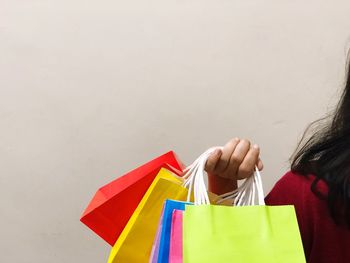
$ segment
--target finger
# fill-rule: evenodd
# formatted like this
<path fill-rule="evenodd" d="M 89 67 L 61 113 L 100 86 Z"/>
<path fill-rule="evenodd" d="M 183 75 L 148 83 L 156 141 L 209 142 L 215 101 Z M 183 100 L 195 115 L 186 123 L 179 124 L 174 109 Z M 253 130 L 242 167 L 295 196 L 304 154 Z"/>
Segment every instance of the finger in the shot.
<path fill-rule="evenodd" d="M 262 160 L 259 158 L 257 166 L 259 171 L 262 171 L 264 167 Z"/>
<path fill-rule="evenodd" d="M 216 173 L 218 174 L 223 172 L 227 167 L 230 161 L 230 158 L 236 147 L 239 143 L 240 140 L 237 138 L 231 140 L 223 147 L 222 152 L 221 158 L 219 160 L 215 168 L 214 173 Z"/>
<path fill-rule="evenodd" d="M 254 145 L 248 152 L 245 157 L 238 169 L 237 176 L 238 179 L 242 179 L 246 178 L 250 176 L 254 173 L 255 169 L 255 167 L 257 164 L 259 160 L 259 155 L 260 151 L 258 146 L 256 145 Z"/>
<path fill-rule="evenodd" d="M 246 140 L 241 140 L 238 144 L 231 156 L 230 159 L 229 165 L 226 172 L 225 173 L 225 177 L 233 178 L 237 178 L 237 175 L 238 169 L 241 164 L 245 158 L 250 149 L 250 141 L 245 139 Z"/>
<path fill-rule="evenodd" d="M 222 153 L 221 149 L 216 149 L 209 157 L 207 160 L 205 167 L 205 171 L 209 173 L 214 173 L 215 168 L 222 154 Z"/>

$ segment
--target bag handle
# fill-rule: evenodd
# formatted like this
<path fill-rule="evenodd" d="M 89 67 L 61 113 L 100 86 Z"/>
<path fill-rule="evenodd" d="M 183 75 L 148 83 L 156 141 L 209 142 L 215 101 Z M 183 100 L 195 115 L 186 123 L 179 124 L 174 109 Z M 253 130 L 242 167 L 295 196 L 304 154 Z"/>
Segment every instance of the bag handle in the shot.
<path fill-rule="evenodd" d="M 194 204 L 197 205 L 210 204 L 209 198 L 204 179 L 204 174 L 206 174 L 205 165 L 210 155 L 217 149 L 223 149 L 223 147 L 212 147 L 199 156 L 192 164 L 185 169 L 183 177 L 185 181 L 184 180 L 183 186 L 188 188 L 188 192 L 187 201 L 189 202 L 193 191 L 194 200 Z M 226 200 L 233 200 L 232 204 L 235 206 L 264 205 L 265 205 L 264 198 L 264 194 L 262 184 L 261 175 L 256 166 L 254 175 L 246 179 L 236 190 L 227 193 L 220 196 L 222 199 L 216 203 L 219 204 Z"/>

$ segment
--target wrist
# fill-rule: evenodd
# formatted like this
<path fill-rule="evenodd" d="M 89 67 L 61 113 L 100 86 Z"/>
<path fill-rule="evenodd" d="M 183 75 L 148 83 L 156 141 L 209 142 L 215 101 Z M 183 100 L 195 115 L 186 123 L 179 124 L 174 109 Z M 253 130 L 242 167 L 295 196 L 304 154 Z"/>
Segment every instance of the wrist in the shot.
<path fill-rule="evenodd" d="M 233 191 L 233 190 L 237 189 L 237 180 L 230 179 L 221 177 L 213 174 L 209 174 L 208 172 L 208 189 L 209 191 L 218 195 L 225 194 L 225 193 Z"/>

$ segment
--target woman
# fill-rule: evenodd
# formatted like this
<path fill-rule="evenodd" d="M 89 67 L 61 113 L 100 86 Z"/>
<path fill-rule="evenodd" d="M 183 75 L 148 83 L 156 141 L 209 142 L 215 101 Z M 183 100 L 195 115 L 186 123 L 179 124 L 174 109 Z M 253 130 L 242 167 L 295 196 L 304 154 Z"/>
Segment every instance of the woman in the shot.
<path fill-rule="evenodd" d="M 349 65 L 346 85 L 337 109 L 328 124 L 323 127 L 319 126 L 316 132 L 311 135 L 309 139 L 305 140 L 305 135 L 292 159 L 291 170 L 280 179 L 266 198 L 266 205 L 286 205 L 291 204 L 295 206 L 306 258 L 308 263 L 333 263 L 350 262 L 350 69 Z M 237 180 L 247 178 L 252 174 L 256 165 L 260 170 L 264 167 L 259 157 L 259 148 L 256 144 L 252 146 L 249 141 L 236 138 L 228 142 L 222 150 L 218 150 L 211 155 L 206 164 L 206 171 L 208 172 L 209 190 L 215 193 L 220 194 L 231 191 L 237 186 Z"/>

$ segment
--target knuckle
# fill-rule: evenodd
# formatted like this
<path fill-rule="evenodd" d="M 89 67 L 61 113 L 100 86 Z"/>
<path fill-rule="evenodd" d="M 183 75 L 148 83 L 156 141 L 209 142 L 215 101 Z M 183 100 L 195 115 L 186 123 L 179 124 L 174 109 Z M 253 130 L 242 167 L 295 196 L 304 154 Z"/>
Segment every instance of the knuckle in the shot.
<path fill-rule="evenodd" d="M 228 142 L 231 144 L 235 144 L 240 141 L 239 140 L 238 138 L 233 138 Z"/>
<path fill-rule="evenodd" d="M 228 163 L 230 159 L 229 157 L 223 157 L 220 159 L 220 163 L 222 166 L 226 166 Z"/>
<path fill-rule="evenodd" d="M 254 164 L 258 162 L 259 158 L 259 156 L 255 154 L 252 154 L 248 157 L 247 158 L 250 163 L 254 163 Z"/>
<path fill-rule="evenodd" d="M 248 176 L 253 173 L 253 167 L 247 165 L 243 165 L 239 167 L 239 173 L 241 173 L 245 175 L 249 175 Z"/>
<path fill-rule="evenodd" d="M 251 172 L 251 168 L 250 167 L 246 165 L 243 165 L 239 167 L 239 172 L 242 173 L 246 174 Z"/>
<path fill-rule="evenodd" d="M 241 141 L 244 146 L 246 146 L 250 147 L 251 143 L 250 140 L 246 139 L 244 139 Z"/>
<path fill-rule="evenodd" d="M 240 156 L 236 155 L 232 155 L 230 162 L 234 164 L 240 164 L 243 160 Z"/>

